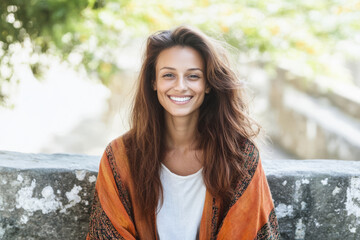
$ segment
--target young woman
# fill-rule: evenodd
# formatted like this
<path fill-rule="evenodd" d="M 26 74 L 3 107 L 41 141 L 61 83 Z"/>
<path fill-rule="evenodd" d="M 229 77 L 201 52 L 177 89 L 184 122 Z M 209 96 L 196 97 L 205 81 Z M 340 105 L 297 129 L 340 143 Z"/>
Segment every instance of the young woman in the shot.
<path fill-rule="evenodd" d="M 167 240 L 180 239 L 184 240 L 201 239 L 279 239 L 278 226 L 270 191 L 263 170 L 258 151 L 252 140 L 259 132 L 253 128 L 254 124 L 246 113 L 247 109 L 242 94 L 242 86 L 229 64 L 224 50 L 214 41 L 199 31 L 188 27 L 179 27 L 173 30 L 158 32 L 148 38 L 145 55 L 139 78 L 139 83 L 132 114 L 132 126 L 130 131 L 109 144 L 101 160 L 90 220 L 90 226 L 87 239 L 156 239 Z"/>

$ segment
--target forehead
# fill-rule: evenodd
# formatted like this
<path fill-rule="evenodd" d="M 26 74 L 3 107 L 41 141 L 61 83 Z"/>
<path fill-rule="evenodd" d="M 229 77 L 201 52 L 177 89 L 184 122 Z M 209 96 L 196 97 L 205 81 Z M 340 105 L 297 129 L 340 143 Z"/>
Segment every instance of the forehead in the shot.
<path fill-rule="evenodd" d="M 203 70 L 204 65 L 204 61 L 201 55 L 198 51 L 193 48 L 190 47 L 176 46 L 161 51 L 157 59 L 156 66 L 157 71 L 163 67 L 169 67 L 173 68 L 180 69 L 199 68 Z"/>

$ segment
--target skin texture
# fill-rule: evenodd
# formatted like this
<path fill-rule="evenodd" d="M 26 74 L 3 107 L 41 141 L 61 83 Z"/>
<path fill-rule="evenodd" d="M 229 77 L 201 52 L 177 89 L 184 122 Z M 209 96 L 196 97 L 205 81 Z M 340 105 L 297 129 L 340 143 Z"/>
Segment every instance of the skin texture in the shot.
<path fill-rule="evenodd" d="M 205 95 L 209 90 L 206 85 L 204 62 L 200 54 L 195 49 L 188 47 L 176 46 L 162 51 L 157 58 L 156 71 L 156 79 L 154 83 L 154 90 L 157 91 L 158 100 L 165 110 L 166 136 L 167 149 L 163 163 L 173 172 L 179 175 L 189 175 L 199 170 L 202 166 L 202 153 L 197 147 L 197 138 L 198 134 L 196 129 L 199 115 L 199 109 L 204 99 Z"/>

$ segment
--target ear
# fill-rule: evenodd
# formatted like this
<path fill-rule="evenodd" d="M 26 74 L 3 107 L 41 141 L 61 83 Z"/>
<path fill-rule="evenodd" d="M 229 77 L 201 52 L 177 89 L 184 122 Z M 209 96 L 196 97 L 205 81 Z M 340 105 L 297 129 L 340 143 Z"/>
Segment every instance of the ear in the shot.
<path fill-rule="evenodd" d="M 211 91 L 211 88 L 208 86 L 206 86 L 205 91 L 206 95 L 207 94 Z"/>
<path fill-rule="evenodd" d="M 154 79 L 152 82 L 152 87 L 154 91 L 157 91 L 156 82 Z"/>

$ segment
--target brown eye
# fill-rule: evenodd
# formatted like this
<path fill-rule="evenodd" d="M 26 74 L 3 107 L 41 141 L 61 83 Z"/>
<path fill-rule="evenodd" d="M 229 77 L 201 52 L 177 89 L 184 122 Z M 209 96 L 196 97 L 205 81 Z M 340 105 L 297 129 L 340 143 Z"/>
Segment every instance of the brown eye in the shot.
<path fill-rule="evenodd" d="M 201 77 L 195 74 L 193 74 L 189 75 L 190 80 L 191 79 L 195 79 L 195 80 L 200 78 Z"/>
<path fill-rule="evenodd" d="M 168 74 L 165 74 L 161 77 L 166 78 L 172 78 L 175 76 L 171 73 L 166 73 Z"/>

